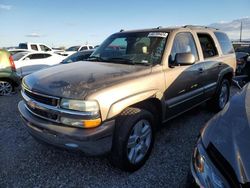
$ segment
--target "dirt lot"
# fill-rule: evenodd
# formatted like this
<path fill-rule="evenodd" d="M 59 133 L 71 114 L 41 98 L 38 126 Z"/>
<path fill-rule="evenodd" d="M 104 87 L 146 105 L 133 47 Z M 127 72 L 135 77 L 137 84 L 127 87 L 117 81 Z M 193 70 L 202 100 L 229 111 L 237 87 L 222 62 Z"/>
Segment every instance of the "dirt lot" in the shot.
<path fill-rule="evenodd" d="M 204 125 L 214 114 L 206 109 L 206 105 L 202 105 L 165 124 L 165 125 L 157 134 L 155 146 L 151 156 L 145 166 L 136 172 L 132 173 L 126 173 L 112 167 L 109 163 L 106 157 L 85 157 L 82 153 L 71 152 L 43 145 L 36 142 L 27 132 L 20 119 L 17 108 L 17 103 L 22 99 L 18 93 L 14 95 L 6 97 L 0 97 L 0 187 L 126 187 L 183 187 L 185 182 L 186 175 L 189 169 L 190 157 L 198 134 L 200 130 Z M 237 89 L 233 88 L 232 94 L 236 93 Z"/>

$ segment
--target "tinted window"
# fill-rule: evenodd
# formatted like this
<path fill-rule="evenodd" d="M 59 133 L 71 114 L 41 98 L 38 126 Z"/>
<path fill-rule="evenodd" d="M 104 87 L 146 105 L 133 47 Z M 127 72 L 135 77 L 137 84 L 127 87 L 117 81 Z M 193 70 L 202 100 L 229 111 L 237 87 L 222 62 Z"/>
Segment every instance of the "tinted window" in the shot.
<path fill-rule="evenodd" d="M 28 49 L 27 44 L 24 43 L 20 43 L 18 48 L 23 49 Z"/>
<path fill-rule="evenodd" d="M 47 58 L 51 56 L 50 54 L 43 54 L 43 58 Z"/>
<path fill-rule="evenodd" d="M 45 58 L 44 55 L 45 54 L 32 54 L 28 56 L 26 57 L 29 57 L 31 60 L 36 59 L 40 59 Z"/>
<path fill-rule="evenodd" d="M 189 52 L 193 54 L 197 62 L 198 58 L 198 55 L 197 50 L 192 34 L 190 33 L 184 32 L 186 33 L 178 33 L 175 38 L 173 43 L 173 47 L 172 47 L 170 59 L 170 60 L 172 64 L 175 60 L 175 57 L 177 53 L 187 53 Z"/>
<path fill-rule="evenodd" d="M 88 50 L 87 46 L 83 46 L 79 51 L 86 50 Z"/>
<path fill-rule="evenodd" d="M 250 55 L 250 47 L 249 46 L 247 47 L 237 47 L 235 51 L 238 52 L 242 52 L 249 53 Z"/>
<path fill-rule="evenodd" d="M 93 49 L 93 47 L 91 46 L 89 46 L 89 49 Z"/>
<path fill-rule="evenodd" d="M 215 44 L 213 40 L 209 34 L 199 33 L 198 32 L 198 36 L 201 46 L 204 58 L 208 58 L 213 57 L 219 54 L 218 53 L 218 52 L 215 46 Z"/>
<path fill-rule="evenodd" d="M 228 37 L 225 33 L 217 32 L 215 32 L 215 35 L 219 43 L 222 50 L 222 53 L 225 54 L 229 54 L 234 52 L 234 50 L 231 42 Z"/>
<path fill-rule="evenodd" d="M 41 50 L 46 52 L 47 51 L 51 51 L 51 49 L 44 45 L 40 45 Z"/>

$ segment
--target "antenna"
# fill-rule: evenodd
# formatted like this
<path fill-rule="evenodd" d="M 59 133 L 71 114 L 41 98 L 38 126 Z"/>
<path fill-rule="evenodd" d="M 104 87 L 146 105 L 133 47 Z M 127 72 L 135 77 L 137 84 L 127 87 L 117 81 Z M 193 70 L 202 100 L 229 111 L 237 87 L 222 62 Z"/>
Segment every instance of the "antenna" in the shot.
<path fill-rule="evenodd" d="M 242 22 L 241 20 L 240 33 L 240 43 L 242 40 Z"/>

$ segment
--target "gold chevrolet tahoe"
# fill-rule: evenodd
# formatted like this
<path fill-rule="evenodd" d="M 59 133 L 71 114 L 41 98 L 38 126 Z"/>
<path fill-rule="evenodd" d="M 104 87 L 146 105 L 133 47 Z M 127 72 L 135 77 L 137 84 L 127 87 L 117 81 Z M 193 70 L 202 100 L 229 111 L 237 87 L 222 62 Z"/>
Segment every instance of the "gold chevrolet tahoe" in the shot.
<path fill-rule="evenodd" d="M 229 98 L 231 80 L 234 74 L 236 65 L 235 54 L 231 43 L 226 34 L 216 29 L 198 26 L 185 26 L 176 28 L 159 28 L 129 31 L 121 31 L 108 37 L 93 54 L 89 57 L 88 61 L 84 61 L 57 66 L 28 75 L 23 79 L 21 92 L 24 99 L 17 105 L 25 126 L 31 135 L 38 140 L 61 147 L 80 150 L 89 155 L 97 155 L 108 153 L 113 164 L 123 170 L 134 171 L 141 167 L 149 157 L 153 146 L 156 128 L 165 122 L 206 101 L 210 107 L 217 111 L 223 109 Z"/>

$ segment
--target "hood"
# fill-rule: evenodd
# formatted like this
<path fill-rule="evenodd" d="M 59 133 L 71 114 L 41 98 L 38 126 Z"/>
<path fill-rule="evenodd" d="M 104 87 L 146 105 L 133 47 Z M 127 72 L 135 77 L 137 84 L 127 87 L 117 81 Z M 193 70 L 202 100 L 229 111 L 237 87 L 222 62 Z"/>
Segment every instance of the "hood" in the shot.
<path fill-rule="evenodd" d="M 202 141 L 206 148 L 211 142 L 220 153 L 230 165 L 233 169 L 236 175 L 239 182 L 243 184 L 250 182 L 250 84 L 245 86 L 243 90 L 232 98 L 229 104 L 227 104 L 224 110 L 218 114 L 211 120 L 207 124 L 202 133 Z"/>
<path fill-rule="evenodd" d="M 80 61 L 75 63 L 63 64 L 42 70 L 29 75 L 23 78 L 23 84 L 31 90 L 34 91 L 53 96 L 68 98 L 79 99 L 84 99 L 89 92 L 94 92 L 102 88 L 110 86 L 116 83 L 148 74 L 151 72 L 151 67 L 147 66 L 137 65 L 132 65 L 120 64 L 108 63 L 94 62 L 84 61 Z"/>

